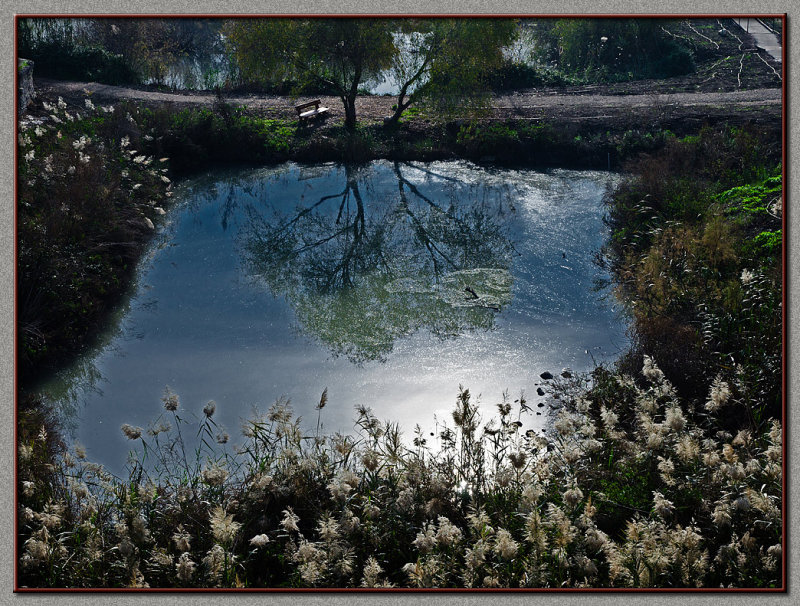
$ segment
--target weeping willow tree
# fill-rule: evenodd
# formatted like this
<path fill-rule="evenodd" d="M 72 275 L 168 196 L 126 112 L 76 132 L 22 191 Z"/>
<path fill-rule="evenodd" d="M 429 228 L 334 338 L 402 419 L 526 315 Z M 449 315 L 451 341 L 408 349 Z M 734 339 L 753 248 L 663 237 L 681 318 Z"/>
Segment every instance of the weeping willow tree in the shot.
<path fill-rule="evenodd" d="M 518 22 L 507 19 L 429 19 L 397 22 L 394 38 L 398 51 L 393 55 L 391 72 L 399 87 L 396 109 L 389 121 L 397 122 L 405 110 L 415 103 L 425 103 L 440 111 L 449 111 L 479 106 L 488 98 L 489 80 L 492 74 L 502 66 L 504 60 L 503 49 L 511 45 L 518 34 Z"/>
<path fill-rule="evenodd" d="M 229 51 L 234 58 L 244 80 L 257 83 L 272 83 L 291 80 L 304 84 L 311 83 L 334 91 L 341 100 L 345 111 L 345 127 L 351 130 L 356 126 L 356 97 L 360 86 L 378 77 L 383 70 L 388 68 L 396 51 L 388 20 L 376 19 L 266 19 L 228 20 L 223 29 Z"/>
<path fill-rule="evenodd" d="M 485 191 L 467 191 L 460 187 L 446 205 L 420 189 L 404 172 L 408 167 L 396 162 L 390 170 L 397 184 L 396 195 L 381 194 L 379 204 L 370 193 L 369 174 L 363 169 L 345 167 L 345 182 L 341 190 L 324 195 L 310 203 L 304 203 L 292 213 L 267 216 L 251 206 L 242 247 L 248 271 L 266 284 L 275 296 L 284 296 L 293 308 L 302 331 L 321 341 L 334 355 L 343 355 L 355 363 L 385 359 L 398 339 L 424 329 L 443 340 L 476 329 L 491 329 L 501 308 L 510 303 L 512 281 L 508 269 L 513 251 L 503 220 L 505 199 L 498 195 L 491 204 L 486 202 Z"/>
<path fill-rule="evenodd" d="M 360 86 L 379 81 L 388 73 L 394 78 L 399 89 L 395 113 L 388 120 L 394 124 L 413 103 L 425 102 L 440 111 L 479 105 L 488 96 L 490 74 L 502 65 L 504 48 L 513 42 L 517 32 L 517 21 L 510 19 L 247 19 L 228 21 L 224 28 L 228 48 L 246 81 L 265 84 L 293 81 L 301 86 L 311 84 L 336 92 L 345 108 L 345 125 L 352 130 L 356 123 L 355 99 Z"/>

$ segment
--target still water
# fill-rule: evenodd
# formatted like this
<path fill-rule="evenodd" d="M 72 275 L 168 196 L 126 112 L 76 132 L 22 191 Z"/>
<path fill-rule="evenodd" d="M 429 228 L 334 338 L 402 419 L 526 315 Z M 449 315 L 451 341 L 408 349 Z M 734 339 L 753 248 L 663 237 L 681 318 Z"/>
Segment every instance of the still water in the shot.
<path fill-rule="evenodd" d="M 379 161 L 361 167 L 287 164 L 264 169 L 211 174 L 184 184 L 150 255 L 142 263 L 136 288 L 101 346 L 43 387 L 72 423 L 75 438 L 86 447 L 90 457 L 119 474 L 131 445 L 119 431 L 122 423 L 145 427 L 163 411 L 161 398 L 167 386 L 180 396 L 184 416 L 199 415 L 207 400 L 217 401 L 217 419 L 237 442 L 241 423 L 255 408 L 264 411 L 279 397 L 288 397 L 309 428 L 316 424 L 315 406 L 326 387 L 329 400 L 321 415 L 326 431 L 352 432 L 355 406 L 369 405 L 381 419 L 398 422 L 408 438 L 417 424 L 433 431 L 435 419 L 448 419 L 461 384 L 480 398 L 485 419 L 491 416 L 505 389 L 514 400 L 523 389 L 537 412 L 536 388 L 541 371 L 588 370 L 594 361 L 611 359 L 625 346 L 625 323 L 607 292 L 596 292 L 595 283 L 606 276 L 592 261 L 604 238 L 602 195 L 617 178 L 609 173 L 559 170 L 545 172 L 484 168 L 465 162 L 403 163 Z M 522 416 L 526 429 L 543 426 L 547 412 Z"/>

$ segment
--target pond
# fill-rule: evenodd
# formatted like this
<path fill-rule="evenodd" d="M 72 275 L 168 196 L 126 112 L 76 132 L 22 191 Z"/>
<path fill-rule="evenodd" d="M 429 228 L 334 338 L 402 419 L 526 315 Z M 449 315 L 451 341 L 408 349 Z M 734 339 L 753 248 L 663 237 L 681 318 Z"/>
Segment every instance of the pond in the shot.
<path fill-rule="evenodd" d="M 89 457 L 119 474 L 131 446 L 119 429 L 123 423 L 145 427 L 163 411 L 161 399 L 167 386 L 180 396 L 184 416 L 199 415 L 208 400 L 217 402 L 216 419 L 237 443 L 242 421 L 255 409 L 264 411 L 279 397 L 289 398 L 306 427 L 315 427 L 321 393 L 327 388 L 328 404 L 320 413 L 325 432 L 352 432 L 356 405 L 370 406 L 381 420 L 398 422 L 407 439 L 417 425 L 434 432 L 436 419 L 448 421 L 461 384 L 480 399 L 484 420 L 493 416 L 505 390 L 513 401 L 523 389 L 534 412 L 522 416 L 525 428 L 542 428 L 550 407 L 539 408 L 536 390 L 541 372 L 586 371 L 597 361 L 612 359 L 625 345 L 625 323 L 608 292 L 594 288 L 605 276 L 593 260 L 605 237 L 602 196 L 618 177 L 610 173 L 558 170 L 543 172 L 480 167 L 466 162 L 409 163 L 378 161 L 362 166 L 288 164 L 263 169 L 211 174 L 181 185 L 179 199 L 140 269 L 136 286 L 102 344 L 40 388 L 72 424 L 75 439 L 86 447 Z"/>

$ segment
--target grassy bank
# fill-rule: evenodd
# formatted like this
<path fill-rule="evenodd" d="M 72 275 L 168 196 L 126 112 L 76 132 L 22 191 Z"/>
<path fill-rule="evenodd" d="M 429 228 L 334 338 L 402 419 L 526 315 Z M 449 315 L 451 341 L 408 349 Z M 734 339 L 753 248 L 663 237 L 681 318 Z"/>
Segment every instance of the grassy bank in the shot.
<path fill-rule="evenodd" d="M 314 160 L 362 161 L 376 157 L 432 158 L 455 157 L 548 165 L 570 156 L 572 166 L 607 161 L 609 152 L 632 161 L 643 150 L 650 154 L 628 164 L 630 177 L 608 198 L 611 239 L 604 256 L 634 319 L 634 349 L 613 368 L 598 368 L 588 376 L 551 379 L 547 389 L 561 407 L 545 432 L 522 431 L 529 411 L 524 399 L 498 402 L 496 419 L 484 424 L 468 391 L 458 393 L 450 427 L 418 432 L 410 444 L 366 408 L 356 410 L 356 432 L 347 436 L 305 430 L 284 400 L 246 422 L 242 436 L 230 436 L 215 423 L 212 402 L 201 411 L 184 411 L 176 394 L 165 393 L 163 414 L 146 428 L 122 426 L 132 448 L 128 477 L 116 478 L 86 458 L 80 446 L 66 449 L 42 411 L 24 409 L 19 426 L 19 585 L 36 587 L 774 587 L 782 585 L 782 461 L 780 393 L 781 197 L 779 142 L 769 131 L 721 127 L 692 134 L 583 131 L 524 122 L 403 124 L 396 131 L 370 126 L 349 134 L 335 127 L 298 129 L 296 124 L 265 119 L 221 105 L 213 110 L 117 107 L 112 111 L 87 106 L 69 121 L 67 107 L 52 110 L 60 121 L 21 130 L 19 221 L 20 296 L 20 321 L 47 326 L 48 306 L 25 308 L 47 294 L 75 324 L 90 327 L 66 340 L 76 344 L 99 322 L 103 312 L 82 312 L 84 301 L 112 303 L 119 292 L 107 288 L 115 275 L 122 289 L 170 190 L 158 159 L 166 156 L 175 175 L 227 163 Z M 184 449 L 189 434 L 203 438 L 195 452 Z M 76 284 L 66 279 L 80 269 L 88 278 Z M 32 341 L 33 329 L 20 331 L 20 345 Z M 187 426 L 188 412 L 198 412 L 200 423 Z M 324 421 L 326 394 L 317 405 Z"/>
<path fill-rule="evenodd" d="M 293 160 L 303 162 L 364 162 L 376 159 L 429 160 L 464 158 L 480 162 L 541 168 L 554 166 L 597 169 L 618 168 L 626 161 L 641 153 L 659 149 L 675 133 L 665 127 L 647 129 L 574 123 L 558 124 L 537 120 L 442 120 L 414 110 L 395 128 L 373 123 L 362 124 L 352 133 L 337 124 L 299 125 L 297 121 L 266 118 L 253 111 L 219 102 L 213 109 L 201 108 L 177 109 L 163 106 L 145 110 L 149 127 L 162 134 L 156 141 L 158 152 L 172 158 L 170 168 L 177 173 L 186 174 L 221 164 L 257 164 Z"/>

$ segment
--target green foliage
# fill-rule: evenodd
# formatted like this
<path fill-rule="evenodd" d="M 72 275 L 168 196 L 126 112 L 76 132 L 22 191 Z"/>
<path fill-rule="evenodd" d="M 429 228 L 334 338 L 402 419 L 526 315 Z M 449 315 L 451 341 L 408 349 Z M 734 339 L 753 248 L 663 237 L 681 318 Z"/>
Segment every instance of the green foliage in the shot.
<path fill-rule="evenodd" d="M 544 48 L 539 51 L 541 57 L 554 61 L 564 73 L 580 76 L 586 80 L 608 82 L 646 78 L 663 78 L 687 74 L 695 70 L 692 53 L 672 38 L 668 38 L 662 29 L 663 22 L 655 19 L 570 19 L 559 19 L 554 23 L 538 24 L 537 33 L 539 44 Z"/>
<path fill-rule="evenodd" d="M 508 125 L 500 123 L 485 125 L 474 122 L 461 127 L 457 135 L 457 143 L 465 148 L 468 153 L 477 154 L 490 154 L 503 148 L 507 145 L 513 145 L 519 143 L 519 133 Z"/>
<path fill-rule="evenodd" d="M 245 129 L 250 129 L 259 137 L 263 139 L 264 145 L 269 152 L 276 154 L 285 154 L 289 152 L 292 141 L 295 134 L 296 128 L 294 124 L 285 121 L 268 119 L 260 119 L 244 116 L 239 116 L 237 123 L 238 128 Z"/>
<path fill-rule="evenodd" d="M 644 249 L 657 233 L 652 227 L 662 227 L 666 221 L 678 219 L 691 223 L 702 221 L 707 215 L 706 210 L 714 210 L 712 202 L 719 201 L 715 197 L 726 190 L 773 176 L 774 159 L 779 150 L 778 142 L 765 132 L 736 128 L 704 128 L 699 135 L 677 139 L 667 138 L 665 148 L 661 153 L 640 159 L 635 165 L 636 177 L 616 191 L 609 218 L 612 229 L 626 228 L 629 236 L 623 243 L 638 251 Z"/>
<path fill-rule="evenodd" d="M 779 414 L 781 398 L 781 202 L 782 180 L 774 166 L 779 147 L 757 132 L 739 129 L 705 130 L 697 136 L 668 141 L 662 153 L 640 160 L 635 170 L 638 174 L 611 196 L 608 219 L 613 234 L 606 248 L 607 257 L 633 312 L 637 348 L 654 356 L 670 378 L 684 394 L 700 397 L 705 384 L 719 374 L 731 380 L 740 371 L 749 377 L 742 389 L 749 396 L 748 410 L 739 412 L 756 424 L 766 416 Z"/>
<path fill-rule="evenodd" d="M 139 19 L 124 18 L 89 20 L 89 31 L 90 39 L 110 51 L 121 55 L 143 80 L 158 84 L 165 84 L 171 69 L 184 59 L 196 60 L 219 52 L 219 29 L 221 24 L 219 20 L 199 19 Z M 212 76 L 207 71 L 203 76 L 208 79 Z"/>
<path fill-rule="evenodd" d="M 595 489 L 605 496 L 598 506 L 599 523 L 610 536 L 621 537 L 625 528 L 624 524 L 633 512 L 648 512 L 651 508 L 653 488 L 659 485 L 657 475 L 653 474 L 652 461 L 646 458 L 631 461 L 624 458 L 620 461 L 615 459 L 613 449 L 611 449 L 606 467 L 595 485 Z"/>
<path fill-rule="evenodd" d="M 102 82 L 108 84 L 137 84 L 148 81 L 163 84 L 169 71 L 180 59 L 211 53 L 216 45 L 219 24 L 213 20 L 201 19 L 111 19 L 27 18 L 20 20 L 18 29 L 20 54 L 35 61 L 37 74 L 55 78 Z"/>
<path fill-rule="evenodd" d="M 760 254 L 766 256 L 774 256 L 781 251 L 782 243 L 782 232 L 779 228 L 778 230 L 764 231 L 757 234 L 753 240 L 754 246 L 758 249 Z"/>
<path fill-rule="evenodd" d="M 221 101 L 212 108 L 188 108 L 176 111 L 166 107 L 157 108 L 147 119 L 147 123 L 164 134 L 156 143 L 158 153 L 173 158 L 171 168 L 178 172 L 194 171 L 200 167 L 215 164 L 251 164 L 257 162 L 281 160 L 287 158 L 296 140 L 297 122 L 263 118 L 249 114 L 242 108 L 234 108 Z"/>
<path fill-rule="evenodd" d="M 411 119 L 419 117 L 425 113 L 424 110 L 418 107 L 410 107 L 403 112 L 403 117 L 407 119 Z M 393 104 L 392 109 L 396 110 L 398 106 Z"/>
<path fill-rule="evenodd" d="M 224 27 L 229 52 L 236 62 L 243 78 L 247 81 L 276 84 L 289 80 L 303 84 L 310 83 L 331 88 L 342 100 L 345 111 L 345 126 L 352 131 L 356 124 L 355 99 L 360 85 L 377 77 L 382 70 L 388 67 L 395 51 L 387 19 L 346 19 L 240 19 L 228 21 Z"/>
<path fill-rule="evenodd" d="M 570 139 L 568 134 L 558 132 L 549 124 L 534 123 L 529 121 L 483 122 L 474 121 L 460 127 L 456 135 L 455 144 L 469 157 L 479 158 L 490 155 L 499 161 L 520 162 L 523 157 L 531 160 L 540 155 L 549 154 L 551 159 L 567 150 L 574 151 L 576 145 L 584 145 L 580 140 Z"/>
<path fill-rule="evenodd" d="M 515 23 L 508 19 L 448 19 L 401 21 L 379 19 L 289 20 L 232 20 L 225 27 L 230 53 L 234 57 L 245 80 L 270 87 L 283 86 L 288 82 L 296 83 L 295 90 L 326 90 L 340 97 L 344 105 L 346 128 L 355 128 L 355 96 L 364 85 L 377 80 L 388 68 L 400 84 L 397 108 L 390 120 L 395 123 L 411 104 L 423 101 L 440 112 L 482 103 L 482 96 L 489 88 L 489 76 L 502 62 L 502 48 L 514 37 Z"/>
<path fill-rule="evenodd" d="M 643 132 L 638 130 L 628 130 L 624 132 L 616 145 L 617 154 L 621 157 L 626 158 L 632 158 L 644 152 L 651 152 L 664 146 L 669 139 L 675 136 L 670 130 L 659 130 L 654 132 L 646 131 Z"/>
<path fill-rule="evenodd" d="M 574 83 L 569 77 L 556 70 L 534 66 L 527 63 L 515 62 L 506 58 L 498 68 L 489 73 L 489 85 L 493 91 L 499 92 L 538 87 L 559 87 Z"/>
<path fill-rule="evenodd" d="M 403 53 L 397 52 L 394 57 L 393 70 L 401 89 L 397 99 L 400 110 L 411 104 L 421 102 L 441 113 L 451 114 L 456 110 L 462 117 L 467 109 L 479 110 L 486 105 L 493 75 L 504 64 L 503 51 L 514 39 L 517 33 L 517 23 L 510 19 L 435 19 L 415 22 L 416 31 L 411 39 L 412 48 Z M 413 84 L 413 91 L 408 89 Z"/>
<path fill-rule="evenodd" d="M 115 85 L 140 83 L 140 77 L 126 62 L 122 56 L 98 47 L 78 47 L 65 43 L 62 39 L 44 41 L 31 48 L 24 51 L 35 63 L 37 75 L 46 77 L 82 81 L 92 81 Z"/>
<path fill-rule="evenodd" d="M 770 213 L 770 206 L 776 199 L 780 199 L 780 194 L 782 190 L 782 177 L 779 175 L 765 179 L 762 183 L 749 184 L 735 187 L 720 193 L 715 197 L 718 202 L 728 205 L 730 213 L 765 214 Z"/>

